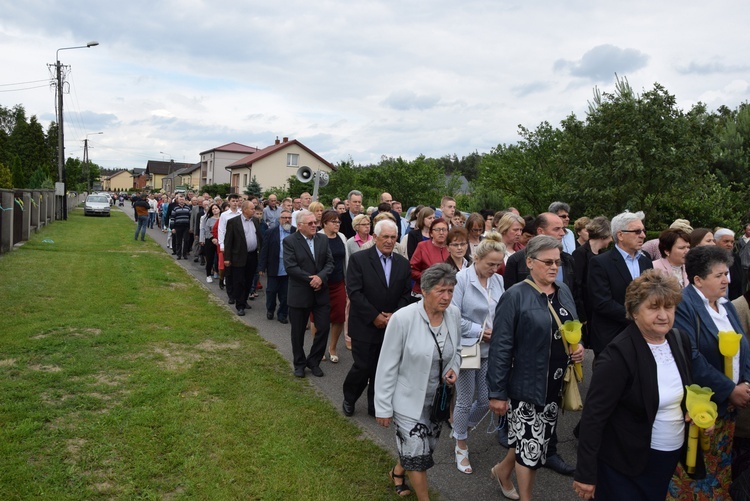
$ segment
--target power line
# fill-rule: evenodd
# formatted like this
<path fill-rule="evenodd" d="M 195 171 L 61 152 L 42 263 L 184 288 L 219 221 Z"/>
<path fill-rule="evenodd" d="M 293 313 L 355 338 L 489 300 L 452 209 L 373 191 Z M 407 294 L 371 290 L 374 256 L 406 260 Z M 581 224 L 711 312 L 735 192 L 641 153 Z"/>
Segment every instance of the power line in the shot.
<path fill-rule="evenodd" d="M 22 91 L 27 90 L 40 88 L 44 87 L 48 87 L 48 84 L 44 85 L 41 85 L 16 89 L 4 89 L 0 90 L 0 92 L 11 92 Z"/>
<path fill-rule="evenodd" d="M 50 80 L 48 79 L 44 79 L 46 80 L 38 80 L 32 81 L 20 82 L 14 83 L 0 84 L 0 87 L 8 86 L 23 85 L 34 83 L 47 82 Z"/>

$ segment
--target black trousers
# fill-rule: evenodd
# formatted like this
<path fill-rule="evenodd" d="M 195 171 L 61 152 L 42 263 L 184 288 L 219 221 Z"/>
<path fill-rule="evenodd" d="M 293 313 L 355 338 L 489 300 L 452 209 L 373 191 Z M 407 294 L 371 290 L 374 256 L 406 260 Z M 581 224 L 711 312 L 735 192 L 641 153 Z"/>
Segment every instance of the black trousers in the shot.
<path fill-rule="evenodd" d="M 308 308 L 289 307 L 288 312 L 291 329 L 291 341 L 293 353 L 293 362 L 295 369 L 307 367 L 315 367 L 319 365 L 324 355 L 327 346 L 330 329 L 330 304 L 318 304 Z M 311 313 L 314 319 L 314 324 L 317 331 L 310 350 L 309 355 L 305 356 L 304 345 L 306 325 Z"/>
<path fill-rule="evenodd" d="M 351 342 L 351 351 L 353 359 L 353 364 L 349 371 L 343 384 L 344 400 L 349 403 L 354 404 L 358 399 L 367 387 L 367 394 L 368 410 L 374 410 L 374 385 L 377 366 L 382 346 L 382 343 L 370 343 L 353 338 Z"/>
<path fill-rule="evenodd" d="M 189 225 L 175 225 L 174 228 L 175 232 L 173 236 L 172 243 L 173 249 L 178 257 L 186 257 L 190 249 L 188 245 L 189 229 Z"/>
<path fill-rule="evenodd" d="M 235 300 L 235 307 L 237 310 L 242 309 L 248 309 L 248 305 L 247 301 L 253 278 L 257 270 L 258 262 L 258 255 L 257 250 L 247 253 L 247 258 L 246 265 L 241 267 L 232 265 L 230 274 L 231 278 L 231 295 Z M 230 289 L 229 284 L 226 289 Z"/>
<path fill-rule="evenodd" d="M 203 252 L 205 257 L 206 263 L 206 276 L 212 276 L 214 268 L 218 271 L 218 264 L 214 265 L 217 260 L 216 246 L 212 240 L 213 236 L 204 240 Z"/>

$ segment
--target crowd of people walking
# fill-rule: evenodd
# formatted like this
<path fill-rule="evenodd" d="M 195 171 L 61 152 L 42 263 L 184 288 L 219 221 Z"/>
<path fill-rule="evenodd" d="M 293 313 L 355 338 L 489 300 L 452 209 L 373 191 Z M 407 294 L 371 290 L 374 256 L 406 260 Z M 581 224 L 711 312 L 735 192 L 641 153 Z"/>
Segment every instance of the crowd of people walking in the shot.
<path fill-rule="evenodd" d="M 389 473 L 396 495 L 429 499 L 426 471 L 434 464 L 433 453 L 444 426 L 450 426 L 457 470 L 472 475 L 469 432 L 491 412 L 500 419 L 499 441 L 507 448 L 490 472 L 505 499 L 533 499 L 535 472 L 542 467 L 573 477 L 571 494 L 584 499 L 742 499 L 750 480 L 750 346 L 746 338 L 750 321 L 750 294 L 747 290 L 750 250 L 750 223 L 738 238 L 730 228 L 695 228 L 681 218 L 648 240 L 642 211 L 571 219 L 571 207 L 557 200 L 542 214 L 522 217 L 514 208 L 462 215 L 452 197 L 444 197 L 436 207 L 419 206 L 406 211 L 387 193 L 381 193 L 379 206 L 364 209 L 362 192 L 352 189 L 344 199 L 334 199 L 329 207 L 305 193 L 294 199 L 270 196 L 265 200 L 232 194 L 225 199 L 187 194 L 145 195 L 134 200 L 137 241 L 153 224 L 162 229 L 177 260 L 192 258 L 205 267 L 206 283 L 218 281 L 239 316 L 244 316 L 265 278 L 265 318 L 289 325 L 295 377 L 325 376 L 320 362 L 339 363 L 339 349 L 351 349 L 352 362 L 342 387 L 342 412 L 353 417 L 362 394 L 366 394 L 366 410 L 380 425 L 394 429 L 398 460 Z M 578 383 L 566 375 L 586 357 L 594 357 L 593 373 L 578 427 L 577 465 L 564 460 L 557 450 L 558 418 L 565 393 Z M 709 387 L 716 407 L 715 422 L 701 434 L 701 446 L 691 460 L 687 454 L 690 426 L 686 386 Z M 728 354 L 718 339 L 726 331 L 743 335 L 734 353 Z M 566 325 L 580 325 L 581 341 L 568 342 L 562 333 Z"/>

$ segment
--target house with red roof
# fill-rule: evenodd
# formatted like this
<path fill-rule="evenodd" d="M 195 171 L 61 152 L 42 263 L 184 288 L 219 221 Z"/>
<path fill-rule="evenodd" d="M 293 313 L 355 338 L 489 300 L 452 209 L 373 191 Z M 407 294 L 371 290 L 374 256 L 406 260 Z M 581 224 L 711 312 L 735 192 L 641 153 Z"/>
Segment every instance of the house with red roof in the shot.
<path fill-rule="evenodd" d="M 280 141 L 277 137 L 274 144 L 246 155 L 227 166 L 226 170 L 231 173 L 231 182 L 232 191 L 236 193 L 242 193 L 254 177 L 263 190 L 273 187 L 280 187 L 286 185 L 290 176 L 295 176 L 300 166 L 308 166 L 314 171 L 332 172 L 336 169 L 332 164 L 297 140 L 285 137 Z M 311 183 L 310 193 L 313 189 Z"/>

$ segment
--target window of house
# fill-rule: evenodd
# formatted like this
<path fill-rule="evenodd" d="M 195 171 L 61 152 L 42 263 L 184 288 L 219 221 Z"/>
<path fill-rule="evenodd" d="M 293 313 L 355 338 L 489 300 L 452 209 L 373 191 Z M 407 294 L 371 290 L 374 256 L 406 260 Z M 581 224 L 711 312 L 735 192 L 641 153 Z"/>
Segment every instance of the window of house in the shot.
<path fill-rule="evenodd" d="M 287 153 L 287 166 L 290 167 L 296 167 L 298 166 L 299 156 L 298 154 L 291 153 Z"/>
<path fill-rule="evenodd" d="M 248 176 L 247 174 L 243 174 L 243 186 L 245 186 L 245 188 L 248 184 Z"/>

